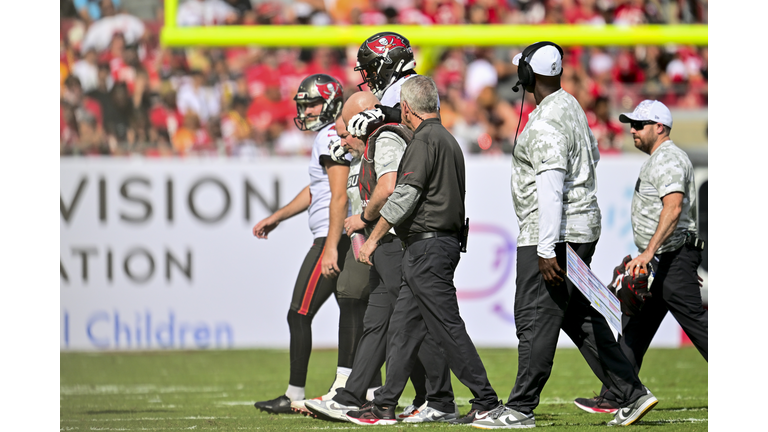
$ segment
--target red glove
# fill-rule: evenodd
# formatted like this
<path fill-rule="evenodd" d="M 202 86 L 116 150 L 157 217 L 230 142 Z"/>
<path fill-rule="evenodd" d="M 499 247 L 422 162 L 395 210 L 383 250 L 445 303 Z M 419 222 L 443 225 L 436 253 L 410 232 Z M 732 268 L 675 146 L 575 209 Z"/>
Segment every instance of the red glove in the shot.
<path fill-rule="evenodd" d="M 616 295 L 617 287 L 620 287 L 621 285 L 622 278 L 625 273 L 626 269 L 625 268 L 627 263 L 631 262 L 631 255 L 627 255 L 627 256 L 623 258 L 622 263 L 613 269 L 612 277 L 611 281 L 608 286 L 609 290 Z"/>
<path fill-rule="evenodd" d="M 640 272 L 633 277 L 627 272 L 623 277 L 621 281 L 621 287 L 617 290 L 616 294 L 621 303 L 622 312 L 629 316 L 634 316 L 640 312 L 646 299 L 652 297 L 649 287 L 649 274 L 642 268 Z"/>

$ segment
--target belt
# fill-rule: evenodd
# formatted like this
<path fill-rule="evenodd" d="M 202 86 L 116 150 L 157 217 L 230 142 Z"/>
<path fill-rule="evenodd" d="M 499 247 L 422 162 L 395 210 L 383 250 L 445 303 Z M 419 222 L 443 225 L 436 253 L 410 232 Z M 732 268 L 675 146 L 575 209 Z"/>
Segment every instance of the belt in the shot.
<path fill-rule="evenodd" d="M 403 248 L 410 246 L 414 243 L 418 241 L 432 238 L 445 237 L 449 237 L 447 236 L 458 238 L 457 233 L 451 232 L 443 232 L 439 231 L 437 232 L 425 232 L 414 234 L 408 237 L 403 243 Z"/>
<path fill-rule="evenodd" d="M 387 233 L 382 239 L 378 241 L 378 245 L 386 244 L 392 242 L 398 238 L 394 235 L 390 233 Z"/>

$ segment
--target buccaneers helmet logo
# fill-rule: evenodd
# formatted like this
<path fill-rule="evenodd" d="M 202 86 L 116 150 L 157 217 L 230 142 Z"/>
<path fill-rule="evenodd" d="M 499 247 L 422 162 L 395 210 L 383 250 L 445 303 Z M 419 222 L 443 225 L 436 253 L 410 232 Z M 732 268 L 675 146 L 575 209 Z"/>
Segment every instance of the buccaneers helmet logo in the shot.
<path fill-rule="evenodd" d="M 395 36 L 385 36 L 371 42 L 365 42 L 368 48 L 383 59 L 386 64 L 391 64 L 392 60 L 389 56 L 389 51 L 399 47 L 408 48 L 402 40 Z"/>
<path fill-rule="evenodd" d="M 338 93 L 339 89 L 339 85 L 334 82 L 330 82 L 325 84 L 316 84 L 316 87 L 321 96 L 326 100 L 333 100 Z"/>

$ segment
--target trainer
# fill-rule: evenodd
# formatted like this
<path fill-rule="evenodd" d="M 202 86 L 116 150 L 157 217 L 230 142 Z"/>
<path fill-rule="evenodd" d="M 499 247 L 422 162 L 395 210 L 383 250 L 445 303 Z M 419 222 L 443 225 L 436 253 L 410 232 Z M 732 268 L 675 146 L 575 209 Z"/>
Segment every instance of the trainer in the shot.
<path fill-rule="evenodd" d="M 399 166 L 397 184 L 393 193 L 380 211 L 381 218 L 361 250 L 359 259 L 370 264 L 370 256 L 377 249 L 377 244 L 393 226 L 406 248 L 402 263 L 402 286 L 389 326 L 385 385 L 376 392 L 374 400 L 357 411 L 347 412 L 347 419 L 358 424 L 395 424 L 394 410 L 405 386 L 418 351 L 427 333 L 438 342 L 454 374 L 473 393 L 471 419 L 477 411 L 486 411 L 498 406 L 499 400 L 489 382 L 482 362 L 460 316 L 453 277 L 460 258 L 460 233 L 464 220 L 465 172 L 464 159 L 459 144 L 438 120 L 438 92 L 433 80 L 424 76 L 415 76 L 404 82 L 401 89 L 401 122 L 414 131 L 413 139 L 406 149 Z"/>
<path fill-rule="evenodd" d="M 507 402 L 482 419 L 476 419 L 472 426 L 487 428 L 535 427 L 534 410 L 540 402 L 540 395 L 550 375 L 561 328 L 570 337 L 600 380 L 617 388 L 623 408 L 609 424 L 624 425 L 634 423 L 658 402 L 644 387 L 614 337 L 606 320 L 565 276 L 567 245 L 589 266 L 601 231 L 601 215 L 597 200 L 596 166 L 599 159 L 597 142 L 588 125 L 586 115 L 576 99 L 560 87 L 563 49 L 551 42 L 538 42 L 528 47 L 512 61 L 518 68 L 519 85 L 534 96 L 536 106 L 513 149 L 511 188 L 520 230 L 517 251 L 517 269 L 514 314 L 518 340 L 518 371 L 516 381 Z"/>
<path fill-rule="evenodd" d="M 703 308 L 697 270 L 701 262 L 702 243 L 697 240 L 697 223 L 698 217 L 693 166 L 686 153 L 676 146 L 670 137 L 673 120 L 669 109 L 660 101 L 644 100 L 630 113 L 620 114 L 621 123 L 629 123 L 636 148 L 651 156 L 641 168 L 632 199 L 631 216 L 634 240 L 640 254 L 625 265 L 635 275 L 640 267 L 650 271 L 647 266 L 652 260 L 655 274 L 650 290 L 651 294 L 633 316 L 622 315 L 623 335 L 618 339 L 622 349 L 638 372 L 646 352 L 664 317 L 670 311 L 704 358 L 708 361 L 708 311 Z M 612 387 L 608 392 L 604 386 L 600 396 L 592 399 L 577 399 L 576 404 L 587 412 L 601 412 L 617 408 L 615 392 Z"/>

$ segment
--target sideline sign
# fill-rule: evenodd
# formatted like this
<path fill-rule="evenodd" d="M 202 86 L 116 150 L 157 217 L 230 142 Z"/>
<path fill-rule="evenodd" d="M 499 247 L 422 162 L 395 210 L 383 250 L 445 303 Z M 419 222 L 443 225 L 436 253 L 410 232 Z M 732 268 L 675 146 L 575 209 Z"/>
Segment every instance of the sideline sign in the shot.
<path fill-rule="evenodd" d="M 621 334 L 621 313 L 619 300 L 600 281 L 589 268 L 573 250 L 570 245 L 567 245 L 567 276 L 579 290 L 590 302 L 593 308 L 606 318 L 608 323 L 616 333 Z"/>

